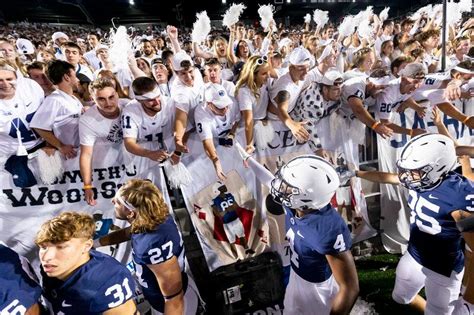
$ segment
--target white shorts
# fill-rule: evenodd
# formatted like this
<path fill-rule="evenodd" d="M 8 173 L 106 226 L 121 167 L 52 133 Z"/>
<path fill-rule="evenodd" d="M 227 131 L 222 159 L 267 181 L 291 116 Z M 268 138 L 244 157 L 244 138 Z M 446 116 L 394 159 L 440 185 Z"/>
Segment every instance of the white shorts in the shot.
<path fill-rule="evenodd" d="M 426 268 L 419 264 L 407 251 L 400 260 L 397 266 L 395 285 L 392 296 L 395 301 L 400 304 L 407 304 L 411 303 L 422 288 L 425 287 L 426 298 L 427 302 L 425 312 L 425 314 L 434 315 L 451 314 L 454 308 L 455 303 L 458 298 L 460 292 L 461 282 L 464 271 L 460 273 L 453 272 L 449 278 Z"/>
<path fill-rule="evenodd" d="M 197 286 L 192 278 L 188 276 L 188 284 L 185 295 L 184 296 L 184 315 L 195 315 L 197 311 L 198 307 L 198 302 L 200 299 L 198 292 Z M 156 310 L 151 307 L 151 315 L 162 315 L 164 314 Z"/>
<path fill-rule="evenodd" d="M 243 224 L 239 218 L 236 219 L 228 223 L 224 223 L 223 225 L 225 233 L 229 241 L 230 244 L 235 243 L 236 239 L 236 236 L 240 238 L 245 237 L 245 233 Z"/>
<path fill-rule="evenodd" d="M 286 289 L 284 301 L 284 314 L 315 315 L 313 314 L 326 315 L 330 313 L 333 300 L 339 290 L 339 287 L 333 276 L 321 283 L 313 283 L 305 280 L 298 275 L 291 269 L 290 277 L 288 285 Z"/>

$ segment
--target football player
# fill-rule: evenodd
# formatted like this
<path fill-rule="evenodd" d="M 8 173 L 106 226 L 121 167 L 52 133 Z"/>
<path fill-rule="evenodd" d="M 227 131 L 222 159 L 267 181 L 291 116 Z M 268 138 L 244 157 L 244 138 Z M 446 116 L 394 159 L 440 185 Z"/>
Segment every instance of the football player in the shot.
<path fill-rule="evenodd" d="M 286 235 L 289 240 L 290 246 L 291 273 L 284 300 L 285 312 L 292 314 L 349 314 L 356 300 L 359 290 L 358 279 L 354 261 L 350 250 L 352 243 L 349 230 L 343 219 L 331 205 L 330 202 L 339 186 L 339 178 L 332 165 L 323 159 L 314 155 L 305 155 L 296 157 L 281 167 L 275 176 L 274 176 L 245 152 L 241 146 L 237 145 L 238 151 L 264 185 L 270 184 L 272 198 L 267 198 L 266 202 L 268 211 L 276 215 L 285 213 L 286 219 Z M 281 203 L 282 207 L 274 202 Z"/>
<path fill-rule="evenodd" d="M 135 285 L 131 274 L 128 269 L 110 256 L 91 249 L 93 244 L 92 240 L 95 232 L 95 223 L 91 215 L 72 212 L 64 212 L 45 222 L 40 228 L 35 241 L 39 248 L 39 256 L 41 264 L 43 295 L 46 299 L 52 314 L 100 314 L 111 315 L 136 314 L 136 308 L 134 300 Z"/>
<path fill-rule="evenodd" d="M 184 272 L 184 254 L 183 241 L 175 223 L 169 213 L 168 207 L 163 200 L 163 196 L 159 189 L 150 181 L 134 179 L 122 186 L 113 200 L 115 208 L 115 214 L 117 218 L 130 222 L 131 227 L 114 232 L 99 239 L 94 246 L 103 246 L 115 244 L 132 239 L 133 259 L 138 280 L 142 287 L 144 295 L 152 307 L 152 314 L 196 314 L 198 302 L 197 290 L 193 280 Z"/>
<path fill-rule="evenodd" d="M 408 250 L 401 259 L 397 267 L 395 287 L 392 295 L 394 300 L 401 304 L 409 304 L 414 308 L 429 314 L 451 314 L 460 291 L 464 268 L 463 242 L 457 224 L 471 215 L 474 210 L 474 184 L 462 175 L 453 172 L 457 162 L 456 152 L 453 141 L 449 138 L 440 134 L 424 134 L 414 138 L 406 144 L 397 162 L 398 174 L 357 171 L 356 176 L 370 180 L 394 184 L 400 183 L 409 190 L 408 206 L 411 210 L 410 222 L 411 226 Z M 425 286 L 426 301 L 417 293 Z"/>
<path fill-rule="evenodd" d="M 0 242 L 0 270 L 3 270 L 0 274 L 0 314 L 36 315 L 40 315 L 40 308 L 38 302 L 41 295 L 41 288 L 27 260 L 5 245 Z"/>

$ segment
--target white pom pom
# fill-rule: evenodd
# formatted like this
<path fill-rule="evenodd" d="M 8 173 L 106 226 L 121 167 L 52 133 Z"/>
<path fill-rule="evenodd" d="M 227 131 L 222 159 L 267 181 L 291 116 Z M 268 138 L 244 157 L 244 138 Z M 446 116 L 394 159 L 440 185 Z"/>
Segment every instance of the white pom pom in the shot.
<path fill-rule="evenodd" d="M 267 30 L 270 24 L 273 19 L 273 14 L 275 9 L 273 5 L 261 5 L 258 10 L 258 13 L 260 17 L 260 23 L 263 29 Z"/>
<path fill-rule="evenodd" d="M 38 153 L 37 158 L 40 178 L 43 183 L 47 185 L 53 184 L 57 179 L 61 177 L 64 171 L 62 160 L 59 151 L 55 151 L 55 152 L 51 157 L 43 150 L 41 149 L 37 151 Z"/>
<path fill-rule="evenodd" d="M 109 37 L 109 57 L 114 66 L 118 68 L 123 68 L 128 69 L 128 58 L 129 54 L 133 54 L 131 41 L 126 29 L 125 26 L 121 26 L 115 31 L 111 29 Z"/>
<path fill-rule="evenodd" d="M 369 303 L 365 301 L 360 298 L 358 298 L 350 314 L 351 315 L 376 315 L 378 314 L 374 308 L 374 303 Z"/>
<path fill-rule="evenodd" d="M 388 19 L 388 13 L 390 9 L 390 7 L 385 7 L 379 15 L 379 19 L 383 22 Z"/>
<path fill-rule="evenodd" d="M 370 21 L 368 20 L 363 20 L 359 25 L 358 30 L 357 28 L 358 34 L 359 36 L 364 39 L 371 40 L 374 34 L 373 33 L 373 28 L 370 24 Z"/>
<path fill-rule="evenodd" d="M 448 2 L 447 5 L 447 22 L 446 20 L 447 25 L 455 26 L 456 25 L 462 20 L 462 13 L 460 5 L 460 3 L 450 2 Z"/>
<path fill-rule="evenodd" d="M 323 28 L 327 23 L 329 21 L 328 12 L 329 11 L 324 11 L 317 9 L 316 9 L 313 14 L 313 19 L 319 28 Z"/>
<path fill-rule="evenodd" d="M 268 145 L 273 139 L 275 132 L 273 127 L 271 123 L 267 123 L 265 126 L 262 122 L 263 121 L 257 121 L 254 126 L 254 132 L 255 144 L 257 149 L 266 149 Z"/>
<path fill-rule="evenodd" d="M 430 4 L 421 8 L 414 13 L 410 18 L 410 19 L 414 20 L 418 20 L 422 15 L 426 15 L 431 16 L 433 8 L 431 4 Z"/>
<path fill-rule="evenodd" d="M 354 33 L 356 25 L 354 22 L 354 16 L 350 15 L 349 15 L 347 16 L 346 16 L 338 28 L 338 32 L 341 39 L 343 39 L 347 37 L 352 35 Z"/>
<path fill-rule="evenodd" d="M 241 14 L 246 7 L 244 4 L 232 4 L 230 8 L 227 10 L 223 16 L 223 22 L 222 20 L 223 25 L 229 28 L 238 22 Z"/>
<path fill-rule="evenodd" d="M 193 28 L 191 36 L 193 42 L 200 43 L 205 41 L 207 37 L 207 36 L 211 30 L 211 22 L 208 16 L 206 11 L 202 11 L 202 12 L 196 14 L 196 21 L 193 25 Z"/>
<path fill-rule="evenodd" d="M 164 169 L 167 176 L 171 188 L 178 188 L 183 185 L 187 185 L 191 183 L 193 178 L 188 170 L 182 162 L 180 162 L 176 165 L 172 165 L 170 161 L 166 160 L 163 164 Z"/>
<path fill-rule="evenodd" d="M 311 14 L 307 13 L 304 18 L 304 23 L 308 24 L 311 23 Z"/>
<path fill-rule="evenodd" d="M 472 0 L 460 0 L 458 6 L 459 4 L 459 8 L 460 12 L 471 12 L 472 8 Z"/>

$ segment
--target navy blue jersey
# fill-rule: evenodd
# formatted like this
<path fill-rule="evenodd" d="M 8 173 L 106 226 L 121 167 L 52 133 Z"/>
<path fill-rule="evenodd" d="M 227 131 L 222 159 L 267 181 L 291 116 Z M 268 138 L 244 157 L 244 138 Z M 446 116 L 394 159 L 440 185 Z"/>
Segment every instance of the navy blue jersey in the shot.
<path fill-rule="evenodd" d="M 289 241 L 291 250 L 290 254 L 290 258 L 292 269 L 302 278 L 309 282 L 318 283 L 326 280 L 333 274 L 325 256 L 328 255 L 336 255 L 345 251 L 350 250 L 352 243 L 350 234 L 347 225 L 337 212 L 331 205 L 327 206 L 317 211 L 311 212 L 300 218 L 295 217 L 291 209 L 285 207 L 286 221 L 286 235 Z"/>
<path fill-rule="evenodd" d="M 156 227 L 153 231 L 145 233 L 132 234 L 131 238 L 132 242 L 133 253 L 132 253 L 138 281 L 142 287 L 144 295 L 154 309 L 160 312 L 164 312 L 164 299 L 155 275 L 146 265 L 154 265 L 162 263 L 170 259 L 174 256 L 178 259 L 182 272 L 183 291 L 187 288 L 187 276 L 184 270 L 184 252 L 182 239 L 176 225 L 171 216 L 169 216 L 166 221 Z"/>
<path fill-rule="evenodd" d="M 235 199 L 233 195 L 229 193 L 225 193 L 224 197 L 219 196 L 215 197 L 212 201 L 214 206 L 216 207 L 219 212 L 225 212 L 224 216 L 223 217 L 223 223 L 229 223 L 237 219 L 238 217 L 237 212 L 233 211 L 226 212 L 227 208 L 228 208 L 235 204 Z"/>
<path fill-rule="evenodd" d="M 41 270 L 43 278 L 43 292 L 44 296 L 52 307 L 54 314 L 76 314 L 80 315 L 89 314 L 101 314 L 109 309 L 117 307 L 125 303 L 134 296 L 135 286 L 133 278 L 129 270 L 112 257 L 94 250 L 90 250 L 90 260 L 75 271 L 64 281 L 54 278 L 49 277 Z"/>
<path fill-rule="evenodd" d="M 411 229 L 408 250 L 415 260 L 425 267 L 445 276 L 450 277 L 452 271 L 460 272 L 463 268 L 464 264 L 463 248 L 461 240 L 461 234 L 457 228 L 455 221 L 451 215 L 453 211 L 459 210 L 474 211 L 474 183 L 459 174 L 454 173 L 450 173 L 446 179 L 437 187 L 433 190 L 421 192 L 410 190 L 408 204 L 411 210 L 411 218 L 410 216 Z"/>
<path fill-rule="evenodd" d="M 41 286 L 34 280 L 35 276 L 29 264 L 25 258 L 19 256 L 16 252 L 0 243 L 0 314 L 25 314 L 28 308 L 37 303 L 39 298 L 41 295 Z"/>

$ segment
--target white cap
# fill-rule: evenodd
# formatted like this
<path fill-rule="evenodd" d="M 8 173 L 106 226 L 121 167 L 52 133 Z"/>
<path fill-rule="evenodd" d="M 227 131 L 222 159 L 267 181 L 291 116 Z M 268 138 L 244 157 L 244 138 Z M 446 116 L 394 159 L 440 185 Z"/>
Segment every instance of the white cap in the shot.
<path fill-rule="evenodd" d="M 205 98 L 206 102 L 210 102 L 211 103 L 215 106 L 220 109 L 222 109 L 232 104 L 232 99 L 228 96 L 226 91 L 223 86 L 215 83 L 211 83 L 206 86 L 205 93 Z"/>
<path fill-rule="evenodd" d="M 108 49 L 110 48 L 106 45 L 102 44 L 98 44 L 95 48 L 95 52 L 98 52 L 98 50 L 103 49 L 109 50 Z"/>
<path fill-rule="evenodd" d="M 24 55 L 28 54 L 32 54 L 35 52 L 35 48 L 31 41 L 28 40 L 23 38 L 19 38 L 16 42 L 16 46 L 19 53 Z"/>
<path fill-rule="evenodd" d="M 184 61 L 188 61 L 192 66 L 193 64 L 191 57 L 184 51 L 182 50 L 173 55 L 172 62 L 172 66 L 174 71 L 181 71 L 183 68 L 182 64 Z"/>
<path fill-rule="evenodd" d="M 300 65 L 305 65 L 303 64 L 308 63 L 311 65 L 313 58 L 312 59 L 312 54 L 305 48 L 301 46 L 295 48 L 291 53 L 288 60 L 291 65 L 299 66 Z"/>
<path fill-rule="evenodd" d="M 342 84 L 343 80 L 343 75 L 335 68 L 329 68 L 324 75 L 321 81 L 322 84 L 330 86 L 334 85 L 334 82 L 339 79 L 340 79 Z"/>
<path fill-rule="evenodd" d="M 423 77 L 428 74 L 428 72 L 427 68 L 424 64 L 420 63 L 411 63 L 407 65 L 399 72 L 400 77 L 401 76 L 412 78 L 414 78 Z"/>
<path fill-rule="evenodd" d="M 61 32 L 54 32 L 52 36 L 52 40 L 55 41 L 60 38 L 66 38 L 64 39 L 69 40 L 69 38 L 65 33 Z"/>
<path fill-rule="evenodd" d="M 278 49 L 282 49 L 281 48 L 288 45 L 292 43 L 292 40 L 287 37 L 286 37 L 282 39 L 281 39 L 278 44 Z"/>

